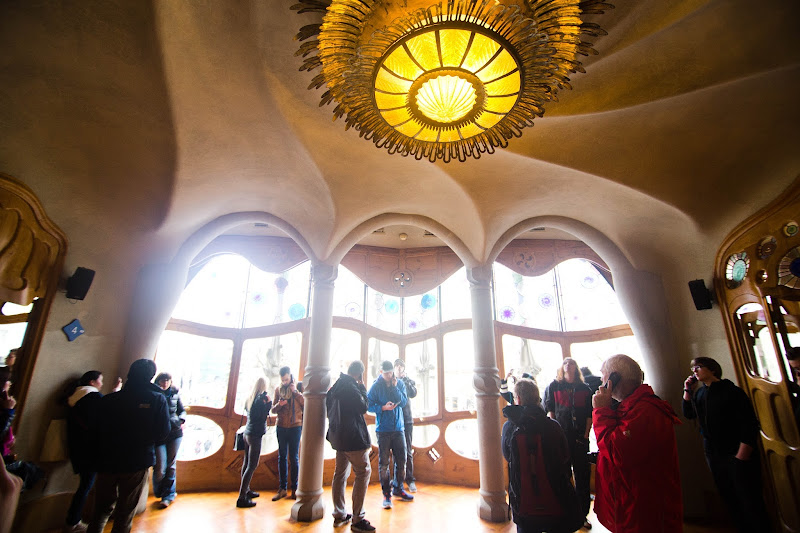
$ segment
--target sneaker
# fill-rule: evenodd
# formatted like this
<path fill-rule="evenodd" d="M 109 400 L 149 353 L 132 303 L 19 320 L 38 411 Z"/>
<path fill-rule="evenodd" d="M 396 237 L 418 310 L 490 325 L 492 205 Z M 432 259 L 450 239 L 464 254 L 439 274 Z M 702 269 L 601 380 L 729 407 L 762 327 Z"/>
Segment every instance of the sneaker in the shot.
<path fill-rule="evenodd" d="M 248 490 L 247 493 L 247 497 L 250 499 L 254 499 L 259 497 L 260 495 L 260 493 L 250 490 Z"/>
<path fill-rule="evenodd" d="M 592 529 L 592 525 L 591 522 L 587 521 L 589 520 L 587 519 L 584 520 L 583 529 L 591 530 Z"/>
<path fill-rule="evenodd" d="M 366 519 L 363 519 L 357 523 L 351 525 L 351 530 L 355 532 L 369 533 L 373 532 L 377 529 L 369 523 Z"/>
<path fill-rule="evenodd" d="M 389 495 L 384 495 L 383 506 L 384 509 L 391 509 L 392 507 L 392 503 L 391 499 Z"/>
<path fill-rule="evenodd" d="M 417 491 L 417 488 L 415 483 L 416 482 L 412 481 L 408 483 L 408 486 L 409 492 L 414 493 L 418 492 Z"/>
<path fill-rule="evenodd" d="M 344 517 L 338 518 L 334 516 L 334 523 L 332 527 L 337 528 L 351 521 L 352 517 L 352 515 L 347 513 Z"/>
<path fill-rule="evenodd" d="M 392 492 L 393 495 L 400 498 L 403 501 L 412 501 L 414 500 L 414 496 L 413 496 L 404 490 L 402 489 L 394 489 Z"/>
<path fill-rule="evenodd" d="M 65 525 L 63 532 L 66 533 L 83 533 L 87 531 L 88 524 L 80 521 L 73 525 Z"/>
<path fill-rule="evenodd" d="M 256 502 L 255 502 L 250 499 L 238 499 L 236 503 L 236 507 L 239 508 L 251 508 L 256 506 Z"/>
<path fill-rule="evenodd" d="M 296 490 L 292 490 L 288 498 L 292 500 L 296 500 L 297 498 L 296 494 Z"/>
<path fill-rule="evenodd" d="M 272 498 L 272 501 L 277 501 L 287 496 L 287 491 L 284 489 L 280 489 L 276 495 Z"/>
<path fill-rule="evenodd" d="M 156 504 L 157 508 L 161 509 L 165 509 L 171 505 L 172 501 L 168 500 L 161 500 Z"/>

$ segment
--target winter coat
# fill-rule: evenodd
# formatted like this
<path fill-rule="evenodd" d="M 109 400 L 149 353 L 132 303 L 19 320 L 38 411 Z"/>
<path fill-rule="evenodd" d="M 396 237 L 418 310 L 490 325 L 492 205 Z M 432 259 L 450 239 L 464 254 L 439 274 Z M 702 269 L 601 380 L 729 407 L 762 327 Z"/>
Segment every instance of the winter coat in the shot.
<path fill-rule="evenodd" d="M 179 390 L 172 386 L 166 390 L 162 391 L 168 403 L 168 408 L 170 420 L 170 432 L 165 441 L 159 444 L 165 444 L 183 436 L 182 426 L 186 419 L 186 412 L 179 396 Z"/>
<path fill-rule="evenodd" d="M 579 511 L 576 493 L 571 481 L 571 465 L 570 452 L 565 434 L 558 423 L 548 418 L 540 405 L 530 406 L 510 405 L 503 408 L 503 414 L 508 420 L 503 426 L 501 439 L 503 456 L 509 464 L 508 470 L 509 484 L 509 500 L 512 511 L 513 521 L 527 533 L 554 532 L 573 532 L 581 527 L 583 518 Z M 564 511 L 562 517 L 526 516 L 520 513 L 519 507 L 522 496 L 522 481 L 524 476 L 532 476 L 532 471 L 522 472 L 519 465 L 516 461 L 519 454 L 515 454 L 514 431 L 518 429 L 527 435 L 540 435 L 545 467 L 547 478 L 558 503 Z M 538 502 L 540 506 L 546 503 Z"/>
<path fill-rule="evenodd" d="M 148 381 L 134 380 L 129 379 L 120 391 L 104 396 L 100 399 L 97 416 L 97 427 L 99 458 L 98 471 L 110 473 L 130 473 L 143 470 L 155 464 L 155 444 L 165 440 L 170 430 L 170 423 L 167 402 L 162 390 Z"/>
<path fill-rule="evenodd" d="M 359 451 L 369 449 L 372 445 L 364 417 L 368 407 L 368 400 L 366 388 L 352 377 L 341 372 L 339 378 L 327 393 L 326 398 L 326 407 L 329 414 L 332 410 L 334 399 L 339 402 L 341 430 L 336 436 L 332 436 L 330 428 L 325 438 L 332 444 L 338 440 L 341 444 L 332 446 L 338 451 Z"/>
<path fill-rule="evenodd" d="M 277 426 L 282 428 L 301 427 L 303 423 L 304 397 L 302 393 L 296 390 L 292 394 L 285 405 L 280 405 L 279 402 L 283 399 L 280 394 L 281 387 L 277 387 L 275 391 L 274 401 L 272 409 L 272 413 L 277 414 Z"/>
<path fill-rule="evenodd" d="M 397 385 L 393 386 L 379 375 L 371 387 L 368 393 L 369 405 L 368 410 L 376 414 L 376 433 L 400 431 L 404 431 L 404 425 L 403 408 L 406 404 L 408 400 L 405 385 L 402 380 L 397 380 Z M 381 407 L 390 401 L 395 403 L 394 409 L 385 411 Z"/>
<path fill-rule="evenodd" d="M 697 419 L 704 439 L 704 447 L 707 454 L 735 455 L 738 451 L 740 443 L 744 443 L 756 449 L 759 438 L 759 424 L 750 400 L 744 391 L 728 380 L 713 381 L 710 386 L 701 385 L 694 393 L 691 401 L 683 401 L 682 409 L 685 417 L 689 419 Z"/>
<path fill-rule="evenodd" d="M 252 404 L 247 411 L 247 421 L 244 433 L 251 436 L 262 437 L 266 432 L 266 423 L 272 403 L 269 399 L 268 395 L 265 390 L 259 394 L 254 400 Z"/>
<path fill-rule="evenodd" d="M 416 386 L 415 381 L 406 376 L 401 379 L 405 386 L 408 400 L 403 407 L 403 412 L 404 426 L 413 425 L 413 417 L 410 399 L 416 397 L 418 392 Z"/>
<path fill-rule="evenodd" d="M 599 451 L 597 462 L 595 499 L 594 510 L 600 522 L 608 529 L 617 533 L 681 533 L 683 516 L 681 490 L 674 426 L 681 423 L 670 405 L 656 396 L 649 385 L 642 384 L 615 409 L 607 407 L 594 409 L 593 420 Z"/>
<path fill-rule="evenodd" d="M 554 418 L 562 427 L 569 441 L 573 441 L 577 438 L 583 438 L 586 433 L 587 420 L 592 417 L 591 390 L 585 383 L 578 381 L 571 383 L 565 380 L 561 381 L 555 380 L 545 389 L 544 400 L 544 411 L 554 413 Z"/>
<path fill-rule="evenodd" d="M 67 437 L 70 460 L 75 473 L 97 471 L 97 443 L 95 433 L 98 422 L 98 411 L 102 395 L 94 386 L 79 386 L 68 399 L 67 402 L 70 408 L 67 425 Z"/>

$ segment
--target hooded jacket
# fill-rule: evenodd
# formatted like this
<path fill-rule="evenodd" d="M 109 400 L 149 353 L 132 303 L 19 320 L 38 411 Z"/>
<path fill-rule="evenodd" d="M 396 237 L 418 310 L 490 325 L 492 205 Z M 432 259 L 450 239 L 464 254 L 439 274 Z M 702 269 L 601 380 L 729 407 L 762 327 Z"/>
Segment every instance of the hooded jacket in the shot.
<path fill-rule="evenodd" d="M 369 405 L 369 411 L 375 413 L 376 417 L 376 433 L 404 431 L 404 423 L 403 408 L 407 403 L 408 399 L 405 386 L 402 380 L 398 379 L 396 386 L 393 386 L 379 375 L 371 387 L 368 393 Z M 390 401 L 395 404 L 394 409 L 385 411 L 381 407 Z"/>
<path fill-rule="evenodd" d="M 182 426 L 186 418 L 186 412 L 179 396 L 179 391 L 175 386 L 171 386 L 166 390 L 162 390 L 167 402 L 170 420 L 170 432 L 165 442 L 159 444 L 165 444 L 183 436 Z"/>
<path fill-rule="evenodd" d="M 606 407 L 594 409 L 593 420 L 599 450 L 596 475 L 596 493 L 594 509 L 599 520 L 606 528 L 617 533 L 682 533 L 683 511 L 674 426 L 681 423 L 670 405 L 656 396 L 649 385 L 642 384 L 615 409 Z"/>
<path fill-rule="evenodd" d="M 103 396 L 94 386 L 79 386 L 67 400 L 70 409 L 68 418 L 67 433 L 69 454 L 74 473 L 79 473 L 83 471 L 97 471 L 97 460 L 96 439 L 93 434 L 97 425 L 97 415 L 100 401 Z"/>
<path fill-rule="evenodd" d="M 339 441 L 341 443 L 333 447 L 338 451 L 359 451 L 371 448 L 371 443 L 364 416 L 368 407 L 368 400 L 366 390 L 363 384 L 357 383 L 355 379 L 347 374 L 341 372 L 339 378 L 327 393 L 326 398 L 326 409 L 331 412 L 334 400 L 338 400 L 340 412 L 341 433 L 335 437 L 331 436 L 329 429 L 326 439 L 331 443 Z"/>
<path fill-rule="evenodd" d="M 141 379 L 132 379 L 129 373 L 129 378 L 120 391 L 102 397 L 99 403 L 97 430 L 99 441 L 99 472 L 116 473 L 130 473 L 143 470 L 155 464 L 155 454 L 154 445 L 165 440 L 170 430 L 170 424 L 167 401 L 161 389 L 148 381 Z"/>

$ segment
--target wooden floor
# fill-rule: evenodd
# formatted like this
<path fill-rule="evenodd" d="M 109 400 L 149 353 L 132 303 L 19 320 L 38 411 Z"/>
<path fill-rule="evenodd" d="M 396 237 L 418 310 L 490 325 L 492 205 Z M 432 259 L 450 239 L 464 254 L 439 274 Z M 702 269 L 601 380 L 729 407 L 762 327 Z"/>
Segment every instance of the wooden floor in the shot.
<path fill-rule="evenodd" d="M 155 508 L 156 500 L 151 497 L 147 511 L 135 518 L 132 533 L 155 533 L 189 531 L 193 533 L 244 532 L 249 533 L 310 532 L 350 532 L 349 524 L 334 530 L 332 526 L 330 487 L 324 487 L 326 511 L 323 519 L 310 523 L 297 523 L 290 518 L 290 510 L 294 501 L 286 499 L 271 502 L 272 493 L 263 492 L 256 507 L 249 509 L 235 508 L 237 493 L 191 493 L 179 494 L 174 504 L 164 511 Z M 382 496 L 379 484 L 371 484 L 365 501 L 366 517 L 380 532 L 407 532 L 420 531 L 442 533 L 516 532 L 514 523 L 490 523 L 479 520 L 476 513 L 477 490 L 449 485 L 431 485 L 419 484 L 415 501 L 409 503 L 395 501 L 393 510 L 381 509 Z M 729 530 L 687 525 L 683 530 L 688 533 L 723 533 Z M 608 533 L 607 529 L 600 525 L 592 513 L 589 518 L 593 525 L 592 533 Z M 111 531 L 111 523 L 105 531 Z"/>

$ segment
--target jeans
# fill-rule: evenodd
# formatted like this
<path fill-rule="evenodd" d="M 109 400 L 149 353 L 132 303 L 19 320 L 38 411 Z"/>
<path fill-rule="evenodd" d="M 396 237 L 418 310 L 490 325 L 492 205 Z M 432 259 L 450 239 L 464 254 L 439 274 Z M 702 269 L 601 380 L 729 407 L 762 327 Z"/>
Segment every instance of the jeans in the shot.
<path fill-rule="evenodd" d="M 405 477 L 405 482 L 408 484 L 415 481 L 413 473 L 413 449 L 412 444 L 413 428 L 413 424 L 407 424 L 404 429 L 406 450 Z"/>
<path fill-rule="evenodd" d="M 404 432 L 398 431 L 392 432 L 381 432 L 377 433 L 378 444 L 379 448 L 379 474 L 382 491 L 385 497 L 390 497 L 393 488 L 402 491 L 405 472 L 406 453 L 405 446 L 405 437 Z M 390 452 L 394 458 L 394 478 L 390 483 L 390 473 L 391 465 L 389 460 Z"/>
<path fill-rule="evenodd" d="M 92 519 L 87 530 L 88 533 L 101 533 L 113 511 L 113 524 L 112 533 L 129 533 L 141 493 L 147 482 L 147 469 L 131 473 L 98 473 L 96 480 L 95 505 Z"/>
<path fill-rule="evenodd" d="M 277 434 L 279 457 L 279 476 L 280 484 L 279 489 L 283 490 L 287 490 L 287 460 L 291 460 L 291 490 L 296 492 L 298 482 L 299 448 L 302 430 L 302 426 L 285 428 L 277 426 Z"/>
<path fill-rule="evenodd" d="M 73 497 L 67 513 L 66 522 L 67 526 L 72 526 L 76 524 L 80 521 L 85 504 L 89 493 L 95 481 L 96 476 L 96 472 L 84 470 L 79 471 L 80 482 L 79 486 Z"/>
<path fill-rule="evenodd" d="M 350 474 L 351 464 L 355 473 L 355 478 L 352 489 L 352 523 L 356 524 L 364 518 L 365 514 L 363 504 L 371 473 L 371 468 L 369 455 L 370 449 L 358 451 L 337 451 L 334 476 L 331 487 L 334 510 L 333 515 L 335 519 L 344 518 L 347 514 L 345 504 L 345 492 L 346 482 Z"/>
<path fill-rule="evenodd" d="M 246 433 L 244 435 L 246 447 L 245 447 L 243 464 L 242 469 L 242 477 L 238 499 L 243 500 L 248 499 L 247 493 L 250 489 L 250 482 L 259 462 L 262 442 L 262 435 L 250 435 Z"/>
<path fill-rule="evenodd" d="M 163 501 L 174 501 L 176 494 L 176 457 L 182 441 L 182 437 L 179 437 L 166 443 L 155 446 L 156 462 L 153 472 L 153 488 L 155 496 Z"/>

